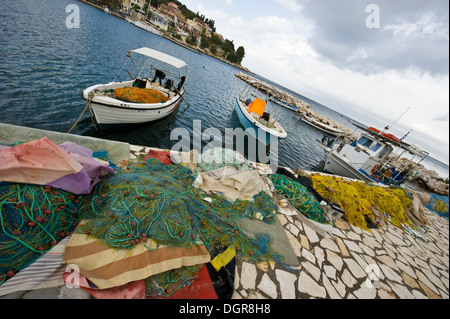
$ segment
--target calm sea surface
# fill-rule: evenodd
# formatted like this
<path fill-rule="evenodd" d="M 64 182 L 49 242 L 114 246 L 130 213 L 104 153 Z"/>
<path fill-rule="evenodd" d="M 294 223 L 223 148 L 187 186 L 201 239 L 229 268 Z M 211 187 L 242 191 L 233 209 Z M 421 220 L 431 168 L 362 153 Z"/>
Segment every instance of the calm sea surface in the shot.
<path fill-rule="evenodd" d="M 78 1 L 60 0 L 18 0 L 12 1 L 0 0 L 1 7 L 0 16 L 0 122 L 67 133 L 84 108 L 86 102 L 80 97 L 82 90 L 92 85 L 110 82 L 115 78 L 125 61 L 128 50 L 146 46 L 170 54 L 187 62 L 190 68 L 185 97 L 190 104 L 190 108 L 183 102 L 178 112 L 160 121 L 140 126 L 96 132 L 87 111 L 72 133 L 127 142 L 131 144 L 150 146 L 169 149 L 180 140 L 170 140 L 170 132 L 176 128 L 186 128 L 190 133 L 193 140 L 193 120 L 201 120 L 203 132 L 206 128 L 217 128 L 224 138 L 226 128 L 241 127 L 234 109 L 235 99 L 245 87 L 245 83 L 234 76 L 241 71 L 207 55 L 200 55 L 185 49 L 163 38 L 140 29 L 123 20 Z M 270 104 L 269 110 L 288 132 L 288 138 L 279 142 L 278 164 L 295 168 L 302 167 L 310 169 L 324 159 L 324 151 L 317 141 L 322 138 L 323 134 L 302 122 L 290 110 Z M 299 94 L 287 91 L 291 94 L 309 103 L 315 111 L 343 124 L 348 122 L 340 114 Z M 67 28 L 66 19 L 70 13 L 65 11 L 69 4 L 77 4 L 80 10 L 80 28 Z M 448 166 L 432 159 L 423 163 L 444 177 L 448 177 Z M 208 144 L 209 140 L 204 140 L 203 145 Z"/>

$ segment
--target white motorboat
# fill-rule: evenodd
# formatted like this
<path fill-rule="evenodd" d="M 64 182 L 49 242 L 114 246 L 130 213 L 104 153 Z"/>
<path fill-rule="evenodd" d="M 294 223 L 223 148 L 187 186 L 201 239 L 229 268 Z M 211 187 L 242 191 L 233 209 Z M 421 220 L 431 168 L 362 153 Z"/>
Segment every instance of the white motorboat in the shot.
<path fill-rule="evenodd" d="M 345 132 L 341 130 L 320 122 L 320 121 L 313 119 L 315 118 L 310 117 L 305 114 L 302 114 L 301 120 L 306 123 L 330 135 L 336 136 L 345 134 L 343 133 Z"/>
<path fill-rule="evenodd" d="M 131 80 L 94 85 L 84 90 L 82 96 L 88 103 L 91 115 L 100 128 L 105 128 L 112 125 L 124 125 L 151 122 L 165 117 L 173 113 L 181 103 L 185 89 L 186 78 L 188 71 L 188 65 L 183 61 L 167 54 L 146 47 L 128 51 L 127 56 L 136 68 L 133 56 L 138 55 L 143 65 L 135 78 L 130 74 Z"/>
<path fill-rule="evenodd" d="M 149 24 L 149 23 L 141 21 L 136 20 L 132 22 L 134 25 L 144 30 L 160 36 L 161 36 L 161 33 L 154 27 Z"/>
<path fill-rule="evenodd" d="M 388 185 L 400 185 L 405 181 L 413 178 L 418 172 L 413 168 L 428 156 L 428 152 L 409 144 L 389 133 L 383 132 L 371 127 L 367 128 L 355 123 L 351 123 L 355 126 L 362 132 L 356 140 L 350 143 L 345 139 L 335 139 L 340 142 L 332 144 L 324 164 L 323 171 L 329 173 L 362 180 L 366 182 L 377 182 Z M 397 156 L 399 157 L 408 152 L 412 157 L 409 162 L 399 166 L 392 163 L 393 156 L 388 156 L 394 151 L 394 147 L 403 152 Z M 418 163 L 414 162 L 415 157 L 421 158 Z"/>

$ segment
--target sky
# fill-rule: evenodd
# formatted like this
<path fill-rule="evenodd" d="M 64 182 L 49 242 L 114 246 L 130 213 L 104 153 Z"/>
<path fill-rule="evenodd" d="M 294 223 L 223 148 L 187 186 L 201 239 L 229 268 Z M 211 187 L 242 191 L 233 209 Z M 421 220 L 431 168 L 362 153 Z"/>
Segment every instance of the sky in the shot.
<path fill-rule="evenodd" d="M 447 0 L 180 0 L 191 10 L 214 20 L 217 32 L 234 42 L 235 48 L 245 47 L 245 56 L 241 64 L 253 72 L 367 125 L 382 128 L 387 125 L 391 127 L 390 132 L 401 137 L 412 129 L 405 141 L 419 146 L 430 152 L 432 156 L 448 164 L 449 160 L 449 4 Z"/>

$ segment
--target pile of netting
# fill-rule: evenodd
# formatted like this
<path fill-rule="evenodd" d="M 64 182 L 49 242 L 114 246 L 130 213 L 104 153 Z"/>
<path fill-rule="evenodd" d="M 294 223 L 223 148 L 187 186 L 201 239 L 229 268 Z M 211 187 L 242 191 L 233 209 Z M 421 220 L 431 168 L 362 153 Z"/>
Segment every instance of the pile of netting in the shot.
<path fill-rule="evenodd" d="M 449 196 L 444 196 L 431 193 L 428 194 L 424 193 L 420 198 L 422 202 L 423 205 L 428 209 L 447 219 L 449 219 Z"/>
<path fill-rule="evenodd" d="M 198 274 L 200 270 L 203 265 L 196 265 L 192 266 L 186 266 L 164 272 L 148 277 L 145 281 L 145 285 L 146 295 L 151 298 L 165 298 L 170 297 L 173 293 L 177 292 L 180 288 L 188 286 L 194 282 L 194 280 L 198 279 Z"/>
<path fill-rule="evenodd" d="M 121 100 L 138 103 L 163 103 L 167 101 L 168 97 L 161 92 L 156 90 L 143 88 L 133 87 L 127 87 L 123 88 L 114 89 L 114 93 L 116 97 L 121 99 Z"/>
<path fill-rule="evenodd" d="M 280 259 L 277 255 L 271 252 L 269 234 L 250 234 L 241 229 L 237 221 L 241 218 L 256 218 L 270 224 L 275 220 L 276 205 L 273 199 L 264 192 L 255 195 L 254 201 L 238 200 L 232 203 L 224 197 L 216 195 L 206 195 L 191 185 L 194 180 L 189 169 L 177 164 L 165 165 L 155 159 L 150 159 L 144 163 L 118 170 L 115 174 L 100 182 L 92 193 L 81 201 L 80 216 L 87 221 L 85 225 L 78 227 L 76 231 L 96 237 L 112 248 L 131 249 L 140 242 L 150 249 L 146 244 L 148 238 L 160 245 L 183 247 L 188 248 L 195 244 L 204 244 L 208 249 L 221 245 L 235 247 L 237 252 L 256 261 Z"/>
<path fill-rule="evenodd" d="M 1 228 L 0 237 L 0 285 L 7 279 L 11 277 L 20 270 L 28 266 L 43 254 L 47 252 L 63 238 L 71 233 L 75 228 L 78 222 L 78 197 L 70 193 L 46 186 L 8 183 L 0 183 L 0 224 Z"/>
<path fill-rule="evenodd" d="M 345 210 L 344 216 L 350 223 L 363 229 L 368 230 L 366 216 L 378 226 L 384 224 L 384 221 L 388 221 L 394 225 L 401 228 L 406 226 L 413 227 L 411 222 L 407 216 L 406 211 L 411 205 L 412 201 L 402 189 L 397 188 L 386 188 L 374 186 L 370 186 L 362 182 L 354 181 L 346 181 L 340 178 L 332 176 L 311 175 L 313 184 L 318 193 L 331 202 L 336 204 Z"/>
<path fill-rule="evenodd" d="M 274 174 L 268 176 L 277 191 L 283 196 L 300 212 L 306 217 L 323 224 L 334 224 L 323 210 L 320 204 L 312 194 L 308 191 L 306 187 L 286 176 L 278 174 Z"/>

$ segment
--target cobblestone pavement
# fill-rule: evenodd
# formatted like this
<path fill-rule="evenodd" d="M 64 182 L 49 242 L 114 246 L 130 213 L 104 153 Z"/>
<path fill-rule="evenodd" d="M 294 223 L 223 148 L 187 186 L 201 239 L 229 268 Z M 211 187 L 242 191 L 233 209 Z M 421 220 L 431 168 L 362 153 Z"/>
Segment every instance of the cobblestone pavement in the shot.
<path fill-rule="evenodd" d="M 333 238 L 324 238 L 296 216 L 286 216 L 278 213 L 278 217 L 284 226 L 287 235 L 301 265 L 297 273 L 290 272 L 275 263 L 252 264 L 241 260 L 237 261 L 237 271 L 234 298 L 289 298 L 372 299 L 376 298 L 387 299 L 434 299 L 449 298 L 449 224 L 447 220 L 427 210 L 426 216 L 430 224 L 427 228 L 425 241 L 390 224 L 383 229 L 375 229 L 368 232 L 352 225 L 343 220 L 337 220 L 333 232 Z"/>
<path fill-rule="evenodd" d="M 428 298 L 432 299 L 449 298 L 449 221 L 426 209 L 426 216 L 430 224 L 425 231 L 426 239 L 421 239 L 389 223 L 382 229 L 373 229 L 369 232 L 352 225 L 342 219 L 335 221 L 337 226 L 332 229 L 333 238 L 325 238 L 310 227 L 298 216 L 289 216 L 276 213 L 300 262 L 300 270 L 291 272 L 274 262 L 257 264 L 249 263 L 237 258 L 234 298 L 263 298 L 284 299 L 307 298 L 356 299 L 403 299 Z M 132 158 L 148 153 L 148 148 L 131 147 Z"/>

